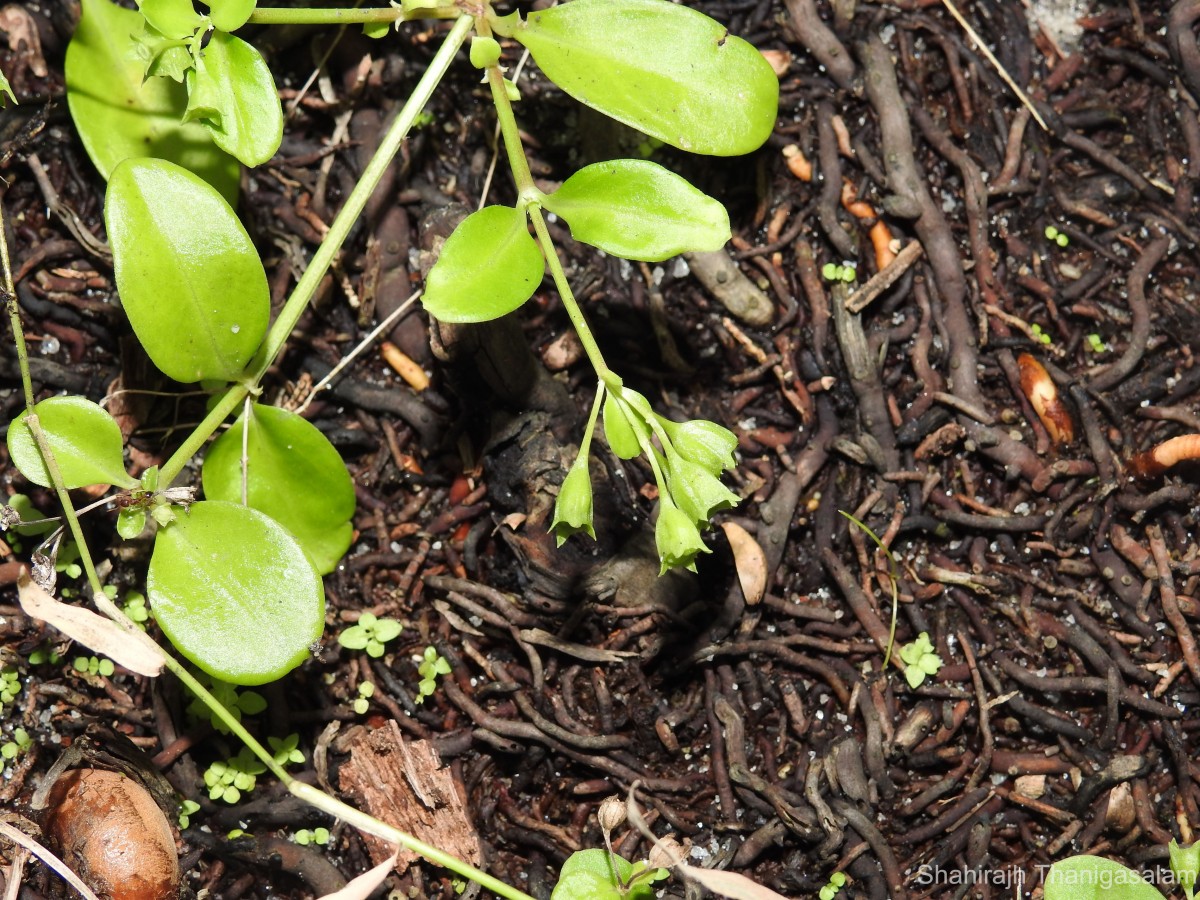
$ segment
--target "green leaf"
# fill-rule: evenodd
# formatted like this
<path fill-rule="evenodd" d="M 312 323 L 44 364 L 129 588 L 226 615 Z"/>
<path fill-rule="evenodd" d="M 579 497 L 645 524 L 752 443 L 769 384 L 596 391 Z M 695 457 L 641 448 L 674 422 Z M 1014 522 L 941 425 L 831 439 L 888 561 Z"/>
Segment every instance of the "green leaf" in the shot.
<path fill-rule="evenodd" d="M 227 381 L 237 378 L 265 336 L 269 315 L 269 292 L 264 270 L 252 243 L 233 211 L 215 190 L 185 169 L 164 160 L 129 159 L 113 171 L 105 202 L 105 220 L 114 256 L 114 269 L 121 300 L 135 333 L 155 365 L 171 378 L 187 383 L 208 379 Z"/>
<path fill-rule="evenodd" d="M 190 0 L 141 0 L 139 7 L 141 13 L 152 27 L 166 37 L 176 39 L 192 35 L 203 23 L 203 16 L 196 12 Z"/>
<path fill-rule="evenodd" d="M 473 213 L 463 220 L 446 241 L 438 260 L 429 273 L 422 301 L 429 313 L 444 322 L 480 322 L 495 319 L 516 309 L 529 299 L 540 283 L 546 266 L 541 251 L 528 231 L 524 213 L 512 207 L 489 206 Z"/>
<path fill-rule="evenodd" d="M 543 205 L 567 222 L 575 239 L 596 247 L 611 255 L 634 260 L 659 261 L 684 252 L 705 252 L 720 249 L 731 236 L 728 215 L 722 204 L 697 189 L 682 177 L 651 161 L 626 159 L 593 164 L 572 175 L 558 190 L 544 198 Z"/>
<path fill-rule="evenodd" d="M 254 685 L 276 680 L 301 663 L 323 631 L 325 606 L 322 582 L 298 542 L 280 525 L 263 513 L 229 502 L 203 501 L 180 513 L 174 523 L 158 532 L 147 578 L 147 595 L 158 624 L 182 655 L 215 678 L 235 684 Z"/>
<path fill-rule="evenodd" d="M 356 503 L 353 482 L 339 453 L 316 427 L 295 413 L 269 406 L 252 405 L 250 412 L 250 426 L 246 441 L 247 479 L 247 504 L 278 521 L 299 541 L 320 574 L 332 572 L 351 543 L 353 530 L 350 522 Z M 241 503 L 243 436 L 246 421 L 244 415 L 211 446 L 201 471 L 206 498 Z"/>
<path fill-rule="evenodd" d="M 143 68 L 132 35 L 141 30 L 144 20 L 138 12 L 121 8 L 108 0 L 82 0 L 82 17 L 67 50 L 65 64 L 68 107 L 86 151 L 103 177 L 107 179 L 119 163 L 129 157 L 155 157 L 170 160 L 196 173 L 232 202 L 236 202 L 239 172 L 237 162 L 217 148 L 207 130 L 201 126 L 180 124 L 187 100 L 183 86 L 166 79 L 154 79 L 143 84 Z"/>
<path fill-rule="evenodd" d="M 199 118 L 218 146 L 248 166 L 257 166 L 271 159 L 281 144 L 283 124 L 282 108 L 270 70 L 260 53 L 246 42 L 223 31 L 215 31 L 187 78 L 189 94 L 187 119 Z"/>
<path fill-rule="evenodd" d="M 699 11 L 661 0 L 576 0 L 530 14 L 523 23 L 516 14 L 492 21 L 496 33 L 514 38 L 528 48 L 545 75 L 575 99 L 670 145 L 696 153 L 725 156 L 747 154 L 761 145 L 773 130 L 778 108 L 778 78 L 757 49 Z"/>
<path fill-rule="evenodd" d="M 1173 838 L 1168 845 L 1170 867 L 1175 877 L 1176 882 L 1182 887 L 1188 900 L 1193 900 L 1197 878 L 1200 873 L 1200 842 L 1193 843 L 1187 847 L 1183 847 Z"/>
<path fill-rule="evenodd" d="M 240 28 L 246 23 L 256 7 L 256 0 L 209 0 L 209 16 L 214 26 L 222 32 L 233 32 Z"/>
<path fill-rule="evenodd" d="M 5 107 L 10 99 L 15 105 L 18 102 L 9 82 L 3 72 L 0 70 L 0 108 Z"/>
<path fill-rule="evenodd" d="M 1044 885 L 1044 900 L 1163 900 L 1163 895 L 1152 885 L 1143 879 L 1139 873 L 1121 864 L 1102 857 L 1080 855 L 1061 860 L 1051 866 Z"/>
<path fill-rule="evenodd" d="M 645 870 L 645 863 L 630 864 L 627 860 L 604 849 L 594 849 L 575 851 L 563 864 L 558 882 L 551 895 L 551 900 L 651 900 L 655 894 L 651 882 L 667 877 L 666 870 L 656 870 L 654 874 L 640 879 L 625 890 L 621 890 L 621 882 L 628 884 L 632 877 Z"/>
<path fill-rule="evenodd" d="M 118 535 L 125 540 L 131 540 L 139 536 L 145 528 L 146 520 L 146 512 L 144 508 L 136 507 L 123 509 L 118 513 L 117 526 Z"/>
<path fill-rule="evenodd" d="M 70 489 L 96 484 L 111 484 L 126 488 L 134 487 L 138 482 L 125 472 L 120 429 L 115 420 L 97 404 L 78 396 L 51 397 L 36 404 L 32 410 L 38 417 L 66 487 Z M 29 411 L 23 411 L 10 425 L 7 437 L 9 453 L 14 464 L 29 481 L 42 486 L 51 486 L 52 482 L 32 432 L 26 421 Z"/>

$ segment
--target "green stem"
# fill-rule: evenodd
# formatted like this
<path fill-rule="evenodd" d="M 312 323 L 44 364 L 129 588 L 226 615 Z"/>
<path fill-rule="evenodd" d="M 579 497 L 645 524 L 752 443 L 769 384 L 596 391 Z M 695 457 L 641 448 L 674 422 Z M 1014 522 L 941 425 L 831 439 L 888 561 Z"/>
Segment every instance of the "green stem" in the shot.
<path fill-rule="evenodd" d="M 169 486 L 195 454 L 260 381 L 278 357 L 304 311 L 311 301 L 353 226 L 409 132 L 470 32 L 473 19 L 464 14 L 457 20 L 402 109 L 385 134 L 376 152 L 329 228 L 328 232 L 288 299 L 240 382 L 234 385 L 161 468 L 160 485 L 164 489 Z"/>
<path fill-rule="evenodd" d="M 486 74 L 496 110 L 507 158 L 517 187 L 520 204 L 524 206 L 532 222 L 552 277 L 572 325 L 576 331 L 582 346 L 598 377 L 611 386 L 619 386 L 620 380 L 608 366 L 569 284 L 541 211 L 540 200 L 542 193 L 535 185 L 524 150 L 501 68 L 497 65 L 488 67 Z M 476 25 L 481 34 L 491 31 L 482 17 Z"/>
<path fill-rule="evenodd" d="M 391 23 L 405 20 L 406 16 L 403 10 L 398 8 L 332 9 L 299 8 L 295 9 L 257 7 L 250 17 L 247 24 L 270 25 L 294 25 L 298 24 L 333 25 L 382 23 Z"/>

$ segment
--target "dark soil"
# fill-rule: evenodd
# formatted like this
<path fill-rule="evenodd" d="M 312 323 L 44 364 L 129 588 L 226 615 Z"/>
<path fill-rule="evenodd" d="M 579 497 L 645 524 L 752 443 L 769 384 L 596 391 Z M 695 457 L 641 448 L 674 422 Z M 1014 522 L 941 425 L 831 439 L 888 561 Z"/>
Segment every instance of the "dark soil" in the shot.
<path fill-rule="evenodd" d="M 487 870 L 543 898 L 572 850 L 602 846 L 595 808 L 636 781 L 654 830 L 692 841 L 694 863 L 739 871 L 789 897 L 813 897 L 835 870 L 850 876 L 842 897 L 1029 897 L 1050 862 L 1078 852 L 1103 854 L 1164 877 L 1168 840 L 1194 841 L 1200 804 L 1193 740 L 1200 689 L 1200 547 L 1195 536 L 1195 464 L 1140 456 L 1169 438 L 1200 431 L 1197 183 L 1200 178 L 1198 2 L 1095 4 L 1074 46 L 1031 27 L 1019 0 L 964 4 L 963 12 L 1047 122 L 1044 131 L 939 3 L 694 2 L 785 64 L 777 131 L 761 152 L 732 162 L 659 156 L 731 206 L 734 256 L 775 304 L 770 327 L 738 324 L 683 266 L 633 267 L 561 238 L 572 279 L 614 368 L 674 418 L 712 417 L 738 433 L 741 463 L 730 482 L 745 501 L 719 521 L 742 525 L 765 550 L 767 596 L 748 605 L 724 530 L 715 527 L 698 575 L 660 579 L 646 541 L 655 497 L 648 469 L 598 453 L 598 543 L 574 538 L 557 551 L 544 526 L 594 393 L 593 372 L 560 344 L 570 327 L 549 284 L 516 316 L 493 328 L 433 335 L 422 312 L 405 320 L 389 338 L 433 374 L 431 388 L 415 393 L 372 348 L 308 414 L 342 452 L 358 489 L 357 537 L 343 566 L 327 579 L 327 642 L 318 656 L 264 692 L 270 707 L 251 722 L 261 736 L 299 733 L 308 777 L 347 792 L 344 769 L 394 720 L 406 741 L 430 740 L 464 795 L 467 820 L 444 826 L 477 833 Z M 77 675 L 65 647 L 60 664 L 30 664 L 29 653 L 55 636 L 20 614 L 12 586 L 0 596 L 1 661 L 21 674 L 22 694 L 4 709 L 3 733 L 25 726 L 36 746 L 7 767 L 0 794 L 20 814 L 56 756 L 83 735 L 113 753 L 120 733 L 154 758 L 179 793 L 202 804 L 180 841 L 188 887 L 218 898 L 318 895 L 369 866 L 369 850 L 353 830 L 335 827 L 326 856 L 274 840 L 323 823 L 264 778 L 241 807 L 209 803 L 200 774 L 237 749 L 183 712 L 188 700 L 170 680 Z M 173 391 L 136 352 L 113 296 L 112 269 L 47 209 L 57 203 L 100 237 L 103 186 L 73 133 L 63 98 L 62 59 L 77 9 L 19 1 L 2 14 L 33 17 L 42 47 L 0 47 L 0 63 L 23 103 L 0 116 L 0 188 L 39 397 L 67 390 L 100 399 L 121 375 L 125 388 Z M 243 179 L 241 210 L 281 301 L 371 152 L 381 121 L 409 91 L 444 26 L 418 25 L 378 44 L 346 31 L 311 90 L 298 94 L 333 32 L 287 29 L 260 33 L 292 116 L 278 157 Z M 494 124 L 475 71 L 462 62 L 431 109 L 435 121 L 414 136 L 266 390 L 273 401 L 322 376 L 420 281 L 421 247 L 483 192 Z M 624 137 L 531 73 L 519 111 L 537 176 L 557 182 L 583 163 L 619 153 Z M 905 245 L 918 241 L 924 252 L 858 316 L 819 274 L 823 264 L 857 261 L 860 285 L 877 271 L 869 226 L 839 202 L 846 181 Z M 141 394 L 128 408 L 133 466 L 162 461 L 199 402 Z M 945 665 L 916 690 L 882 656 L 892 609 L 888 558 L 838 511 L 854 514 L 892 549 L 899 594 L 898 646 L 926 632 Z M 93 549 L 123 592 L 142 586 L 146 548 L 116 543 L 109 511 L 87 518 Z M 379 660 L 339 648 L 335 636 L 365 610 L 402 620 L 406 629 Z M 419 864 L 393 880 L 394 896 L 455 896 L 445 871 Z M 416 705 L 417 658 L 430 643 L 454 666 L 432 697 Z M 18 414 L 23 403 L 11 348 L 0 356 L 0 421 Z M 1030 405 L 1038 377 L 1056 384 L 1062 416 L 1043 422 Z M 5 490 L 56 506 L 1 459 Z M 24 897 L 60 892 L 56 879 L 31 864 Z M 818 173 L 805 182 L 785 165 L 784 147 L 795 144 Z M 0 547 L 6 584 L 32 548 Z M 366 716 L 350 708 L 366 680 L 377 686 Z M 400 803 L 408 787 L 381 781 L 376 791 Z M 618 850 L 635 859 L 647 846 L 618 835 Z M 512 199 L 503 169 L 489 196 Z M 673 878 L 670 895 L 696 891 Z"/>

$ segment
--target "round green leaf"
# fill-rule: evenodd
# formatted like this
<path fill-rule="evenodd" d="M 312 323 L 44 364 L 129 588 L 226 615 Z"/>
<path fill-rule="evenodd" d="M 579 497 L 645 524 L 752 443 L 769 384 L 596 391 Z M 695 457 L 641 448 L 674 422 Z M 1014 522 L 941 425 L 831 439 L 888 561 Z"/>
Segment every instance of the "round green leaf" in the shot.
<path fill-rule="evenodd" d="M 480 322 L 495 319 L 520 307 L 535 291 L 544 273 L 544 259 L 536 242 L 528 232 L 524 213 L 512 207 L 489 206 L 475 212 L 462 221 L 446 241 L 438 260 L 429 273 L 422 301 L 430 314 L 445 322 Z"/>
<path fill-rule="evenodd" d="M 247 477 L 247 504 L 278 521 L 299 541 L 320 574 L 332 572 L 351 543 L 353 530 L 350 521 L 356 506 L 353 482 L 338 452 L 317 428 L 297 414 L 274 407 L 256 405 L 251 408 L 250 426 L 246 441 Z M 242 501 L 242 460 L 245 419 L 244 415 L 212 445 L 205 459 L 202 476 L 205 495 L 209 500 Z"/>
<path fill-rule="evenodd" d="M 138 12 L 121 8 L 108 0 L 82 0 L 82 17 L 66 51 L 65 70 L 69 111 L 89 157 L 106 180 L 121 161 L 130 157 L 155 157 L 170 160 L 196 173 L 232 202 L 237 202 L 239 164 L 215 146 L 209 132 L 201 126 L 180 124 L 188 100 L 183 86 L 168 79 L 153 78 L 143 83 L 143 69 L 132 35 L 140 31 L 144 20 Z"/>
<path fill-rule="evenodd" d="M 211 133 L 215 144 L 248 166 L 257 166 L 269 160 L 279 148 L 282 139 L 283 113 L 272 75 L 262 55 L 248 43 L 223 31 L 215 31 L 196 63 L 196 67 L 187 73 L 189 96 L 186 120 L 198 119 Z"/>
<path fill-rule="evenodd" d="M 118 424 L 105 410 L 85 398 L 76 396 L 63 396 L 45 399 L 31 409 L 39 419 L 66 487 L 70 489 L 95 484 L 110 484 L 128 488 L 136 486 L 138 482 L 125 471 L 123 457 L 122 438 Z M 7 437 L 9 453 L 14 464 L 28 480 L 42 486 L 51 486 L 52 482 L 26 418 L 30 411 L 24 411 L 10 424 Z"/>
<path fill-rule="evenodd" d="M 576 100 L 670 145 L 696 153 L 725 156 L 747 154 L 761 145 L 773 130 L 778 108 L 778 78 L 757 49 L 699 11 L 662 0 L 576 0 L 530 14 L 523 22 L 515 15 L 492 21 L 495 32 L 512 37 L 528 48 L 545 75 Z"/>
<path fill-rule="evenodd" d="M 562 866 L 559 879 L 551 895 L 551 900 L 647 900 L 654 897 L 655 890 L 651 882 L 667 877 L 667 871 L 662 869 L 656 870 L 654 875 L 639 880 L 627 888 L 622 888 L 623 884 L 628 885 L 631 878 L 646 868 L 644 861 L 632 864 L 623 858 L 604 849 L 594 848 L 574 852 Z"/>
<path fill-rule="evenodd" d="M 209 0 L 209 16 L 215 27 L 221 31 L 228 32 L 235 31 L 246 23 L 256 7 L 256 0 Z"/>
<path fill-rule="evenodd" d="M 1055 862 L 1050 868 L 1044 884 L 1044 900 L 1098 900 L 1102 898 L 1115 897 L 1124 900 L 1162 900 L 1163 895 L 1137 872 L 1117 862 L 1099 856 L 1079 855 Z"/>
<path fill-rule="evenodd" d="M 596 163 L 576 172 L 558 190 L 544 198 L 543 206 L 566 221 L 574 238 L 616 256 L 634 260 L 660 261 L 684 252 L 705 252 L 719 250 L 731 236 L 728 215 L 722 204 L 700 191 L 680 176 L 651 161 L 626 159 Z"/>
<path fill-rule="evenodd" d="M 229 502 L 205 501 L 194 504 L 157 534 L 147 578 L 147 595 L 157 621 L 177 649 L 194 664 L 214 677 L 233 684 L 256 685 L 277 679 L 301 663 L 323 631 L 325 603 L 321 581 L 298 542 L 283 527 L 261 512 Z"/>
<path fill-rule="evenodd" d="M 141 0 L 138 7 L 147 22 L 163 35 L 169 38 L 182 38 L 192 35 L 203 22 L 203 17 L 196 12 L 190 0 Z"/>
<path fill-rule="evenodd" d="M 105 220 L 114 256 L 114 270 L 121 299 L 133 329 L 152 361 L 168 376 L 185 384 L 205 379 L 229 381 L 237 377 L 260 344 L 269 320 L 269 292 L 264 270 L 255 249 L 238 218 L 219 194 L 193 174 L 165 160 L 129 159 L 112 172 L 105 205 Z"/>

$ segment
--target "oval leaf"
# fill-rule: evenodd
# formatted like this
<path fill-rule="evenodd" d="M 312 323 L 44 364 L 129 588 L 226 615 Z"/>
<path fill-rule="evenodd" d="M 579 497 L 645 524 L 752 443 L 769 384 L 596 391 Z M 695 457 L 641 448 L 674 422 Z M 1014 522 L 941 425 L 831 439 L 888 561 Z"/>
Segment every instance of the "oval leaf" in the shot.
<path fill-rule="evenodd" d="M 136 486 L 137 482 L 124 469 L 121 430 L 113 417 L 96 404 L 81 396 L 51 397 L 35 405 L 32 410 L 38 417 L 66 487 L 70 489 L 96 484 L 110 484 L 128 488 Z M 53 484 L 31 430 L 26 420 L 30 411 L 24 411 L 10 425 L 7 438 L 9 453 L 14 464 L 29 481 L 47 488 Z"/>
<path fill-rule="evenodd" d="M 246 438 L 247 480 L 247 504 L 278 521 L 299 541 L 320 574 L 332 572 L 351 543 L 353 531 L 350 521 L 356 506 L 353 482 L 340 455 L 317 428 L 297 414 L 274 407 L 255 405 L 251 410 L 249 433 Z M 242 417 L 212 445 L 204 460 L 202 478 L 206 498 L 241 503 L 243 438 L 246 419 Z"/>
<path fill-rule="evenodd" d="M 170 160 L 196 173 L 233 203 L 237 199 L 239 168 L 236 161 L 216 147 L 208 131 L 198 124 L 180 124 L 188 101 L 183 85 L 164 78 L 153 78 L 143 83 L 143 67 L 132 35 L 142 30 L 142 15 L 105 0 L 82 0 L 82 17 L 66 52 L 65 70 L 69 111 L 89 157 L 106 180 L 121 161 L 130 157 L 155 157 Z"/>
<path fill-rule="evenodd" d="M 1119 897 L 1123 900 L 1162 900 L 1162 894 L 1137 872 L 1117 862 L 1099 856 L 1079 855 L 1055 862 L 1050 868 L 1044 884 L 1044 900 L 1099 900 L 1106 897 Z"/>
<path fill-rule="evenodd" d="M 177 649 L 201 669 L 221 681 L 254 686 L 277 679 L 301 663 L 323 631 L 325 602 L 321 581 L 298 542 L 284 528 L 265 514 L 233 503 L 205 500 L 178 514 L 175 521 L 158 532 L 147 578 L 147 594 L 157 621 Z"/>
<path fill-rule="evenodd" d="M 203 17 L 196 12 L 190 0 L 141 0 L 139 7 L 141 13 L 149 24 L 164 36 L 177 39 L 190 36 L 202 25 Z"/>
<path fill-rule="evenodd" d="M 698 11 L 661 0 L 576 0 L 530 14 L 523 23 L 515 15 L 492 22 L 496 32 L 514 38 L 528 48 L 546 76 L 578 101 L 666 143 L 691 152 L 722 156 L 747 154 L 761 145 L 773 130 L 778 108 L 778 80 L 769 64 L 751 44 L 730 35 L 719 23 Z"/>
<path fill-rule="evenodd" d="M 265 335 L 269 317 L 269 292 L 265 274 L 256 251 L 238 218 L 218 193 L 187 170 L 163 160 L 130 160 L 121 164 L 112 174 L 105 204 L 105 220 L 114 256 L 114 270 L 121 299 L 134 331 L 153 362 L 169 377 L 187 383 L 206 379 L 230 381 L 239 375 Z"/>
<path fill-rule="evenodd" d="M 269 160 L 279 148 L 282 139 L 283 119 L 282 108 L 270 70 L 260 53 L 248 43 L 223 31 L 214 31 L 208 44 L 196 61 L 196 67 L 188 72 L 189 103 L 186 119 L 198 119 L 210 131 L 215 144 L 248 166 L 257 166 Z"/>
<path fill-rule="evenodd" d="M 720 249 L 731 236 L 728 214 L 722 204 L 691 185 L 687 180 L 657 164 L 646 160 L 615 160 L 590 165 L 571 176 L 558 190 L 544 198 L 543 205 L 567 222 L 575 239 L 596 247 L 611 255 L 634 260 L 660 261 L 684 252 L 708 252 Z"/>
<path fill-rule="evenodd" d="M 209 16 L 215 27 L 221 31 L 230 32 L 235 31 L 246 23 L 256 7 L 256 0 L 212 0 L 209 4 Z"/>
<path fill-rule="evenodd" d="M 541 250 L 528 232 L 524 213 L 512 207 L 490 206 L 475 212 L 462 221 L 446 241 L 438 260 L 429 273 L 422 301 L 430 314 L 445 322 L 480 322 L 495 319 L 520 307 L 533 293 L 541 282 L 545 266 Z"/>

